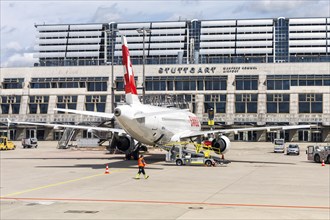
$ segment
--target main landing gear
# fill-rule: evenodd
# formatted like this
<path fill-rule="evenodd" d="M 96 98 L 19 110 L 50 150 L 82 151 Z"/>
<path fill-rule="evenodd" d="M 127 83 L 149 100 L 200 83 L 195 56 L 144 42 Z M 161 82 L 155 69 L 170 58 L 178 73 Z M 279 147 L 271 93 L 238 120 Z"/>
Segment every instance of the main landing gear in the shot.
<path fill-rule="evenodd" d="M 134 150 L 130 152 L 125 154 L 125 158 L 126 160 L 130 160 L 135 159 L 133 160 L 138 160 L 140 151 L 142 151 L 146 152 L 148 150 L 146 146 L 141 144 L 142 143 L 137 143 L 135 146 Z"/>

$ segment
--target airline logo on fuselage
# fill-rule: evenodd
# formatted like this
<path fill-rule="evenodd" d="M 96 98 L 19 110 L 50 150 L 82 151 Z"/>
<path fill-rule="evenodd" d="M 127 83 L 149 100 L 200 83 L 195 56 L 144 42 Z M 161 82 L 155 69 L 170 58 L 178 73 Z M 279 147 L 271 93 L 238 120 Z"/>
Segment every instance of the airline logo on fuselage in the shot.
<path fill-rule="evenodd" d="M 199 127 L 200 125 L 200 123 L 198 117 L 194 116 L 189 116 L 190 121 L 191 125 L 191 127 Z"/>

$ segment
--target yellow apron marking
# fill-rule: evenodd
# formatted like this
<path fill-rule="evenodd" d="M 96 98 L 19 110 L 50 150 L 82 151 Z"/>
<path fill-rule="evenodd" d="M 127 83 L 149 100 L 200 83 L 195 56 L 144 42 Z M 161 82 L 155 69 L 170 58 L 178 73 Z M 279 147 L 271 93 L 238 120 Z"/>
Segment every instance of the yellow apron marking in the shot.
<path fill-rule="evenodd" d="M 102 173 L 100 174 L 98 174 L 84 177 L 71 180 L 61 182 L 53 184 L 51 184 L 39 187 L 26 190 L 13 193 L 2 196 L 3 197 L 8 197 L 17 195 L 29 192 L 38 190 L 52 187 L 66 184 L 78 181 L 92 178 L 100 176 L 109 176 Z M 119 172 L 123 171 L 123 169 L 121 170 L 114 170 L 110 171 L 110 175 L 113 172 Z"/>

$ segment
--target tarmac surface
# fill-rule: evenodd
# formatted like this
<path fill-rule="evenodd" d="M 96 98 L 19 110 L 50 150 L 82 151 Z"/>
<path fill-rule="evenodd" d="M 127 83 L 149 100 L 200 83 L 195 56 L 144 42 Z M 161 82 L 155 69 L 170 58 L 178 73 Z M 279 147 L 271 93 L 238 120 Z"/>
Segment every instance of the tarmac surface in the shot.
<path fill-rule="evenodd" d="M 56 142 L 39 142 L 39 147 L 35 149 L 24 149 L 17 143 L 18 149 L 11 151 L 1 151 L 0 219 L 157 219 L 330 219 L 330 166 L 307 161 L 305 152 L 307 144 L 299 144 L 301 152 L 299 156 L 290 156 L 280 153 L 273 153 L 272 143 L 238 142 L 233 142 L 231 150 L 226 154 L 226 159 L 231 160 L 231 164 L 215 167 L 193 166 L 178 166 L 165 162 L 165 151 L 154 149 L 148 152 L 145 157 L 147 163 L 146 172 L 150 176 L 147 180 L 142 178 L 138 180 L 134 179 L 138 170 L 136 161 L 123 161 L 124 155 L 107 154 L 105 150 L 70 150 L 56 149 Z M 108 163 L 110 174 L 103 174 Z"/>

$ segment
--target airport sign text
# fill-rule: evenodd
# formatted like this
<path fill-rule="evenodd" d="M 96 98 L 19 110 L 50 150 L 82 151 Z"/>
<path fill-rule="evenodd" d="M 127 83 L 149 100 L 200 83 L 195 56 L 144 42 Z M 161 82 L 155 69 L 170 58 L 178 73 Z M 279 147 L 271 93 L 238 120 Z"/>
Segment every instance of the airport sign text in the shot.
<path fill-rule="evenodd" d="M 167 67 L 163 68 L 164 67 L 160 67 L 158 73 L 161 74 L 181 74 L 185 73 L 196 74 L 200 74 L 215 73 L 216 67 L 170 67 L 172 68 Z"/>

